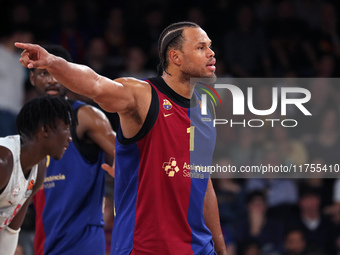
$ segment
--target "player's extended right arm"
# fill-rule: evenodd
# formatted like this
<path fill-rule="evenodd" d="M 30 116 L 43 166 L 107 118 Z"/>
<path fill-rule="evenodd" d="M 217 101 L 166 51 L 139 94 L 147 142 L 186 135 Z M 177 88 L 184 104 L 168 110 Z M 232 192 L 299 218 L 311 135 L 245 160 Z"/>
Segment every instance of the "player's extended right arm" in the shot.
<path fill-rule="evenodd" d="M 68 88 L 76 93 L 86 96 L 94 100 L 105 110 L 111 112 L 121 112 L 129 109 L 135 107 L 136 102 L 135 97 L 135 89 L 132 90 L 128 79 L 118 79 L 114 81 L 100 75 L 99 75 L 90 68 L 86 66 L 68 62 L 62 58 L 49 54 L 45 49 L 40 46 L 35 44 L 15 43 L 16 47 L 23 49 L 20 61 L 23 66 L 30 68 L 36 68 L 45 69 L 55 77 L 60 82 Z"/>

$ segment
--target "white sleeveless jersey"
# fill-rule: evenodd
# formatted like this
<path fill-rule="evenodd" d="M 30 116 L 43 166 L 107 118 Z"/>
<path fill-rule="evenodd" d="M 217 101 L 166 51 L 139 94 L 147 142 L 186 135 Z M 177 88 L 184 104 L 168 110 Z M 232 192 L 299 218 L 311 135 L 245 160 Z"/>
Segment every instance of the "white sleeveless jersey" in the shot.
<path fill-rule="evenodd" d="M 32 193 L 35 182 L 37 177 L 38 165 L 34 165 L 27 180 L 24 175 L 21 167 L 20 158 L 20 138 L 19 134 L 14 136 L 9 136 L 4 138 L 0 138 L 0 146 L 6 147 L 12 152 L 13 158 L 13 170 L 9 182 L 6 187 L 0 195 L 0 233 L 3 228 L 9 225 L 22 206 Z"/>

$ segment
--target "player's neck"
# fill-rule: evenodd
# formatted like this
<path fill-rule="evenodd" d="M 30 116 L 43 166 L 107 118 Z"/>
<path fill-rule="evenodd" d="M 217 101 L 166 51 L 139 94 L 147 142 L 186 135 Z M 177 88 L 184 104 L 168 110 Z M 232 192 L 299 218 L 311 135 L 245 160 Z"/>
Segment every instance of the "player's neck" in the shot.
<path fill-rule="evenodd" d="M 46 154 L 47 153 L 40 153 L 40 151 L 43 151 L 36 148 L 37 144 L 31 141 L 29 141 L 21 145 L 20 154 L 20 162 L 23 172 L 25 176 L 28 175 L 32 167 L 38 163 L 45 158 Z M 37 153 L 31 153 L 35 151 Z"/>
<path fill-rule="evenodd" d="M 190 87 L 190 80 L 185 80 L 181 79 L 179 75 L 163 72 L 163 73 L 162 77 L 168 86 L 178 94 L 186 98 L 190 99 L 192 96 L 193 91 Z"/>

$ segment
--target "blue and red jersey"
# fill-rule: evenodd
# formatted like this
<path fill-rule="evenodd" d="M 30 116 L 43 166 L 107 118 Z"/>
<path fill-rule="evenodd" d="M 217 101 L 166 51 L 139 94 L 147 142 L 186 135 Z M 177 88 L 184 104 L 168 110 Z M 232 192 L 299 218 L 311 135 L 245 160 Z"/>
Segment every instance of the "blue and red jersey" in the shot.
<path fill-rule="evenodd" d="M 206 116 L 201 115 L 199 94 L 195 93 L 190 105 L 190 100 L 183 97 L 174 92 L 164 81 L 160 76 L 147 80 L 152 86 L 152 98 L 150 108 L 144 124 L 140 131 L 135 137 L 128 139 L 124 138 L 120 129 L 117 133 L 116 148 L 115 183 L 115 203 L 116 215 L 114 223 L 111 250 L 111 254 L 119 255 L 124 254 L 214 254 L 214 250 L 211 233 L 205 224 L 203 212 L 204 199 L 209 179 L 209 175 L 196 170 L 196 166 L 210 166 L 215 144 L 216 136 L 212 115 Z"/>

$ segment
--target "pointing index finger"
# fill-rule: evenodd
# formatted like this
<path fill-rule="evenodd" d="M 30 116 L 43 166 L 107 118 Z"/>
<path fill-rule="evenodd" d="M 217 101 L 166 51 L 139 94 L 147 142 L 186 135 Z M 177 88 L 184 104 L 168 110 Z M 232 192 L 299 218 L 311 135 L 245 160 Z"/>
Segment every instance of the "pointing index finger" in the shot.
<path fill-rule="evenodd" d="M 39 51 L 39 45 L 34 44 L 26 43 L 15 42 L 14 44 L 15 46 L 24 50 L 31 51 Z"/>
<path fill-rule="evenodd" d="M 30 47 L 30 45 L 26 43 L 15 42 L 14 45 L 19 48 L 24 49 L 29 49 Z"/>

